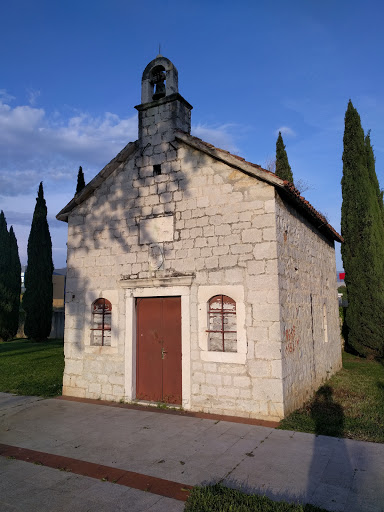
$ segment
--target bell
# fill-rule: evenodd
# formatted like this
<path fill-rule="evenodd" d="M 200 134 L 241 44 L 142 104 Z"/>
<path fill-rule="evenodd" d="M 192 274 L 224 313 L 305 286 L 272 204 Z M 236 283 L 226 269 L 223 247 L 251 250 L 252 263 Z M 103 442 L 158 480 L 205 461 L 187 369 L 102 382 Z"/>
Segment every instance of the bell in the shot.
<path fill-rule="evenodd" d="M 155 91 L 152 97 L 153 100 L 157 100 L 163 97 L 165 97 L 166 93 L 166 91 L 164 81 L 160 81 L 155 84 Z"/>

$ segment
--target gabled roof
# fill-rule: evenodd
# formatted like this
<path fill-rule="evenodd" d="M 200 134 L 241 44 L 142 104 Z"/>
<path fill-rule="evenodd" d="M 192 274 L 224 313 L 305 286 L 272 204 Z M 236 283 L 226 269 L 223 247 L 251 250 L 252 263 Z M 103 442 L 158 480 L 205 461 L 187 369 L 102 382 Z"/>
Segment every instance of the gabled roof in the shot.
<path fill-rule="evenodd" d="M 280 195 L 291 204 L 321 232 L 328 238 L 343 243 L 343 239 L 329 223 L 326 218 L 311 205 L 300 193 L 296 188 L 293 183 L 283 180 L 271 172 L 263 168 L 225 150 L 216 147 L 200 139 L 182 131 L 176 131 L 175 136 L 176 140 L 202 152 L 250 176 L 257 178 L 274 186 Z M 114 171 L 125 163 L 129 156 L 131 156 L 139 146 L 137 141 L 130 143 L 86 185 L 86 187 L 78 194 L 57 214 L 56 219 L 68 222 L 68 217 L 71 211 L 89 197 Z"/>

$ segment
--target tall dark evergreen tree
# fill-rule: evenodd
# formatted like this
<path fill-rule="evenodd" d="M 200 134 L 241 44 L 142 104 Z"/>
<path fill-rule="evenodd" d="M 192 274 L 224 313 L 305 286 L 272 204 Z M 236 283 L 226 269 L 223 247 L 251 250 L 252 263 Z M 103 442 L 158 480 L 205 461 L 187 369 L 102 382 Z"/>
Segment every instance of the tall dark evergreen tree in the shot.
<path fill-rule="evenodd" d="M 9 316 L 11 309 L 11 299 L 9 289 L 9 275 L 10 253 L 10 240 L 5 217 L 3 211 L 1 211 L 0 216 L 0 338 L 7 341 L 10 337 L 9 326 Z"/>
<path fill-rule="evenodd" d="M 291 168 L 289 164 L 288 158 L 282 136 L 280 131 L 276 143 L 276 167 L 275 174 L 281 178 L 281 179 L 289 181 L 293 183 L 293 176 Z"/>
<path fill-rule="evenodd" d="M 384 221 L 384 212 L 383 197 L 383 193 L 380 188 L 379 182 L 376 174 L 375 167 L 375 159 L 373 149 L 371 144 L 370 135 L 370 129 L 365 138 L 366 161 L 367 165 L 368 172 L 371 182 L 376 194 L 383 217 L 383 223 Z"/>
<path fill-rule="evenodd" d="M 372 165 L 368 171 L 367 158 L 367 147 L 369 155 L 371 146 L 366 143 L 358 112 L 350 100 L 345 116 L 342 189 L 343 201 L 342 205 L 341 232 L 345 241 L 341 246 L 349 304 L 346 313 L 347 343 L 362 355 L 384 356 L 384 225 L 375 180 L 371 173 Z"/>
<path fill-rule="evenodd" d="M 47 217 L 47 209 L 43 191 L 43 186 L 40 182 L 28 243 L 28 263 L 25 278 L 25 285 L 26 289 L 23 299 L 23 305 L 26 315 L 24 330 L 26 335 L 30 338 L 36 340 L 44 340 L 49 336 L 51 328 L 53 292 L 52 285 L 53 262 L 52 261 L 52 246 Z"/>
<path fill-rule="evenodd" d="M 20 300 L 21 286 L 21 266 L 19 256 L 17 241 L 12 226 L 11 226 L 9 234 L 10 242 L 10 278 L 11 284 L 10 286 L 12 302 L 11 300 L 10 325 L 11 336 L 14 337 L 18 331 L 19 321 Z"/>
<path fill-rule="evenodd" d="M 16 334 L 18 329 L 19 315 L 21 280 L 21 269 L 16 238 L 12 226 L 8 232 L 6 221 L 3 211 L 1 211 L 0 216 L 0 338 L 7 340 L 13 338 Z"/>
<path fill-rule="evenodd" d="M 77 194 L 85 187 L 85 183 L 83 171 L 81 165 L 79 168 L 77 179 L 76 195 Z"/>

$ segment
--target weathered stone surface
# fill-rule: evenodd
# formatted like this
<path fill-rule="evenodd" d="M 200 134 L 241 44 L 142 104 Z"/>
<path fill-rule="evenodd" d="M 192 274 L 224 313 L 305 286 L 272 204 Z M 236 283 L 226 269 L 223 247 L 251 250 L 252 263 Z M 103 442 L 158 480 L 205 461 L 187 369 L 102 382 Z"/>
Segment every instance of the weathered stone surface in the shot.
<path fill-rule="evenodd" d="M 336 280 L 336 270 L 333 244 L 318 233 L 292 208 L 276 197 L 276 220 L 278 228 L 277 248 L 278 256 L 279 287 L 283 296 L 281 303 L 282 355 L 284 362 L 284 400 L 285 414 L 291 412 L 305 400 L 333 373 L 341 367 L 341 351 Z M 324 336 L 325 328 L 328 334 L 328 342 Z"/>
<path fill-rule="evenodd" d="M 68 218 L 68 270 L 66 290 L 65 365 L 63 393 L 74 396 L 119 400 L 126 397 L 135 398 L 135 297 L 160 295 L 162 291 L 179 296 L 188 304 L 182 313 L 190 318 L 183 332 L 183 405 L 193 410 L 278 420 L 303 402 L 323 381 L 341 366 L 334 254 L 333 245 L 279 196 L 272 184 L 242 172 L 236 166 L 225 162 L 225 152 L 215 157 L 177 135 L 176 130 L 190 133 L 190 107 L 175 90 L 171 97 L 139 106 L 139 139 L 136 150 L 104 180 L 99 176 L 99 187 L 83 202 L 73 208 Z M 206 348 L 208 323 L 207 300 L 216 295 L 232 295 L 236 292 L 236 352 L 215 352 Z M 92 346 L 92 303 L 100 297 L 110 300 L 112 306 L 110 346 Z M 156 284 L 143 289 L 132 287 L 121 288 L 121 276 L 126 281 L 170 277 L 182 274 L 194 275 L 188 289 Z M 199 292 L 204 286 L 211 292 L 204 303 L 199 303 Z"/>

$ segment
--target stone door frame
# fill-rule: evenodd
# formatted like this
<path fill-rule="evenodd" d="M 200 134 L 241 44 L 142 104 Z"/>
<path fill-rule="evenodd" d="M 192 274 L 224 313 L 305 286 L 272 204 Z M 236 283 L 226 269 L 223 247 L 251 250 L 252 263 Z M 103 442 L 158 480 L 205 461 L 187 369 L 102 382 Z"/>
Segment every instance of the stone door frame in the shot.
<path fill-rule="evenodd" d="M 120 280 L 120 286 L 125 289 L 125 313 L 126 317 L 125 324 L 125 392 L 124 399 L 129 402 L 137 399 L 136 398 L 136 298 L 177 296 L 181 297 L 181 338 L 182 360 L 182 407 L 187 410 L 191 409 L 191 352 L 190 319 L 190 305 L 191 285 L 193 280 L 193 276 L 183 276 L 179 277 L 135 279 Z"/>

